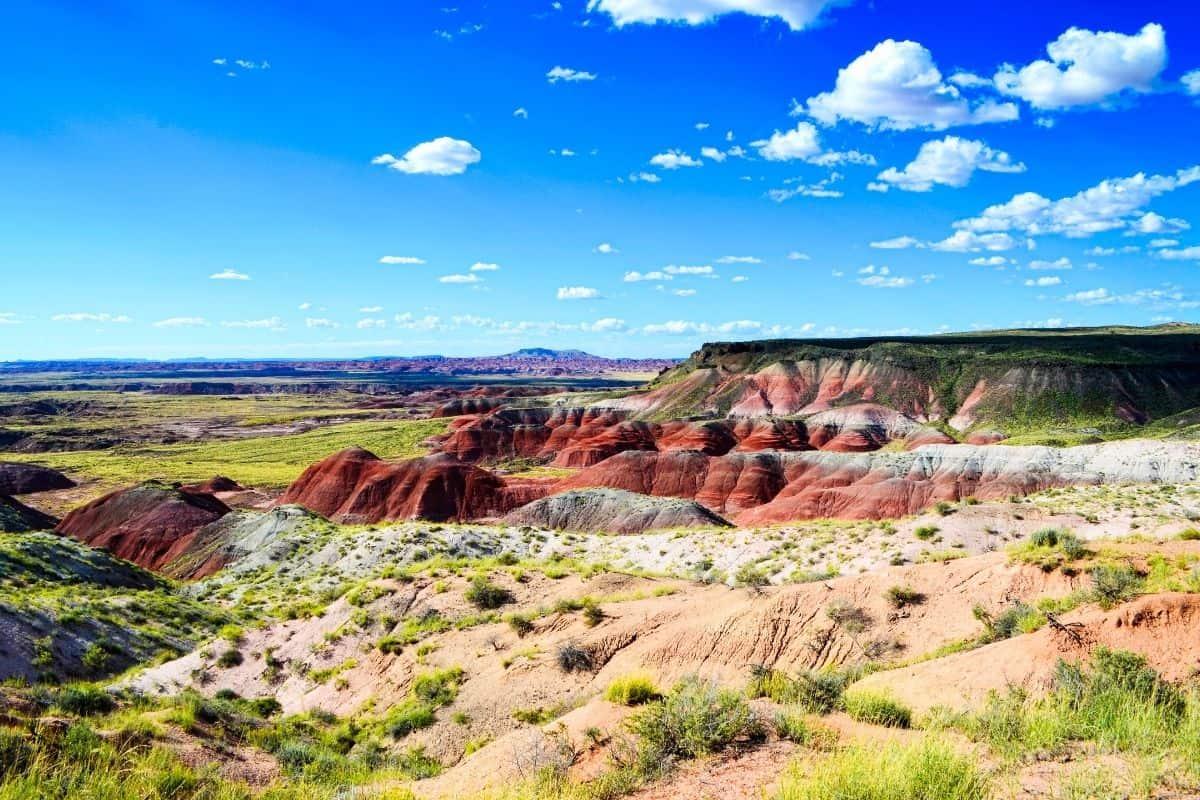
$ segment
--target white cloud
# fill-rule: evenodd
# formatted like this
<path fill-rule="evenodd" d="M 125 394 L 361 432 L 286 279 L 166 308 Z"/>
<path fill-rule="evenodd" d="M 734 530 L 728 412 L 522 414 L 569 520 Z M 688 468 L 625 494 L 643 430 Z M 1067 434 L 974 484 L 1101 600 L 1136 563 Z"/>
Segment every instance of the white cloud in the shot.
<path fill-rule="evenodd" d="M 731 278 L 731 283 L 739 283 L 746 282 L 750 279 L 746 276 L 740 275 L 736 275 Z"/>
<path fill-rule="evenodd" d="M 1033 192 L 1020 193 L 1005 203 L 989 207 L 979 216 L 954 222 L 955 228 L 977 232 L 1019 231 L 1032 235 L 1055 233 L 1078 238 L 1109 230 L 1124 228 L 1141 222 L 1144 207 L 1157 197 L 1200 180 L 1200 166 L 1193 166 L 1169 175 L 1149 175 L 1139 173 L 1127 178 L 1107 179 L 1072 196 L 1052 201 Z"/>
<path fill-rule="evenodd" d="M 1028 279 L 1024 281 L 1024 285 L 1028 287 L 1043 287 L 1056 286 L 1062 284 L 1062 279 L 1058 276 L 1045 276 L 1034 279 Z"/>
<path fill-rule="evenodd" d="M 694 296 L 698 291 L 694 289 L 675 289 L 672 293 L 677 296 L 683 297 L 687 297 Z"/>
<path fill-rule="evenodd" d="M 697 122 L 694 126 L 695 130 L 700 131 L 707 130 L 710 126 L 710 124 L 706 122 Z"/>
<path fill-rule="evenodd" d="M 1023 172 L 1026 168 L 1023 163 L 1014 162 L 1008 153 L 988 147 L 983 141 L 964 139 L 954 136 L 947 136 L 942 139 L 925 142 L 920 148 L 916 158 L 902 170 L 889 168 L 878 174 L 878 180 L 902 190 L 914 192 L 930 191 L 935 183 L 958 188 L 967 185 L 976 170 L 1007 173 Z"/>
<path fill-rule="evenodd" d="M 787 161 L 812 157 L 822 152 L 817 129 L 812 123 L 801 122 L 793 129 L 786 132 L 775 131 L 769 139 L 756 141 L 750 144 L 758 149 L 760 156 L 771 161 Z"/>
<path fill-rule="evenodd" d="M 207 319 L 200 317 L 172 317 L 151 323 L 154 327 L 165 328 L 194 327 L 206 327 L 210 324 Z"/>
<path fill-rule="evenodd" d="M 846 164 L 874 166 L 878 163 L 873 155 L 854 150 L 848 151 L 827 151 L 806 159 L 807 162 L 818 166 L 829 167 Z"/>
<path fill-rule="evenodd" d="M 600 254 L 613 254 L 620 253 L 618 249 L 614 247 L 611 243 L 604 242 L 599 244 L 594 248 L 594 252 Z"/>
<path fill-rule="evenodd" d="M 970 72 L 961 70 L 952 74 L 948 79 L 951 83 L 964 88 L 974 88 L 987 86 L 991 86 L 992 82 L 988 79 Z"/>
<path fill-rule="evenodd" d="M 836 0 L 588 0 L 588 10 L 608 13 L 617 27 L 638 23 L 645 24 L 668 22 L 696 25 L 707 23 L 725 14 L 738 13 L 760 17 L 779 19 L 794 31 L 802 30 L 817 20 L 826 8 L 836 5 Z"/>
<path fill-rule="evenodd" d="M 421 265 L 427 262 L 423 259 L 418 257 L 408 256 L 399 256 L 385 255 L 378 260 L 380 264 L 394 265 L 401 264 L 406 265 Z"/>
<path fill-rule="evenodd" d="M 1133 36 L 1112 32 L 1098 32 L 1072 27 L 1046 46 L 1050 60 L 1038 60 L 1018 69 L 1011 65 L 1002 66 L 995 76 L 994 83 L 1001 92 L 1019 97 L 1038 109 L 1058 109 L 1102 103 L 1126 91 L 1151 92 L 1155 80 L 1166 64 L 1167 54 L 1164 31 L 1161 25 L 1149 23 Z"/>
<path fill-rule="evenodd" d="M 1147 244 L 1151 248 L 1169 248 L 1179 246 L 1179 241 L 1175 239 L 1165 238 L 1157 238 L 1152 240 Z"/>
<path fill-rule="evenodd" d="M 1119 248 L 1095 246 L 1084 251 L 1086 255 L 1095 256 L 1109 256 L 1119 254 L 1130 254 L 1140 252 L 1141 247 L 1134 245 L 1128 245 Z"/>
<path fill-rule="evenodd" d="M 332 320 L 325 318 L 305 318 L 305 324 L 307 328 L 317 328 L 332 329 L 339 328 L 340 324 Z"/>
<path fill-rule="evenodd" d="M 617 332 L 625 330 L 627 325 L 625 320 L 617 318 L 608 317 L 599 319 L 591 323 L 582 323 L 582 327 L 585 331 L 602 333 L 609 332 Z"/>
<path fill-rule="evenodd" d="M 311 302 L 303 302 L 298 305 L 298 310 L 302 310 L 302 311 L 310 309 L 312 305 Z"/>
<path fill-rule="evenodd" d="M 220 323 L 222 327 L 231 328 L 284 330 L 285 327 L 279 317 L 270 317 L 270 318 L 247 320 L 223 321 Z M 310 304 L 302 304 L 306 307 Z"/>
<path fill-rule="evenodd" d="M 17 317 L 16 312 L 0 312 L 0 325 L 17 325 L 22 323 Z"/>
<path fill-rule="evenodd" d="M 723 151 L 717 148 L 709 146 L 701 147 L 701 156 L 718 162 L 722 162 L 726 160 L 727 154 Z"/>
<path fill-rule="evenodd" d="M 556 294 L 557 300 L 577 300 L 596 299 L 600 297 L 599 291 L 595 288 L 582 286 L 569 286 L 565 287 L 559 287 Z"/>
<path fill-rule="evenodd" d="M 928 244 L 933 250 L 948 252 L 1002 251 L 1012 249 L 1018 245 L 1018 241 L 1006 233 L 990 233 L 980 234 L 967 230 L 959 230 L 944 240 Z"/>
<path fill-rule="evenodd" d="M 450 274 L 439 277 L 439 282 L 447 284 L 476 284 L 483 281 L 476 273 L 470 273 L 468 274 Z"/>
<path fill-rule="evenodd" d="M 246 274 L 227 268 L 217 273 L 211 274 L 208 278 L 215 280 L 231 280 L 246 281 L 250 280 L 250 276 Z"/>
<path fill-rule="evenodd" d="M 887 39 L 863 54 L 839 71 L 834 90 L 808 98 L 805 109 L 797 108 L 796 113 L 806 112 L 824 125 L 832 125 L 841 120 L 855 121 L 871 127 L 898 130 L 917 128 L 944 129 L 952 126 L 1015 120 L 1018 116 L 1017 107 L 1011 103 L 1002 104 L 987 100 L 972 104 L 962 94 L 956 86 L 946 83 L 927 49 L 917 42 Z"/>
<path fill-rule="evenodd" d="M 805 260 L 803 261 L 811 260 L 809 255 L 802 252 L 796 251 L 790 251 L 787 255 L 787 259 L 795 261 L 798 260 Z"/>
<path fill-rule="evenodd" d="M 625 273 L 623 278 L 624 282 L 632 282 L 655 281 L 672 280 L 673 276 L 660 271 L 652 271 L 644 273 L 636 271 L 630 271 Z"/>
<path fill-rule="evenodd" d="M 869 246 L 878 249 L 898 249 L 917 248 L 924 247 L 924 243 L 914 237 L 905 235 L 883 240 L 870 242 Z"/>
<path fill-rule="evenodd" d="M 1191 228 L 1190 224 L 1185 220 L 1177 218 L 1166 218 L 1154 212 L 1147 212 L 1131 224 L 1128 234 L 1173 234 L 1182 232 Z"/>
<path fill-rule="evenodd" d="M 52 321 L 82 322 L 92 322 L 122 324 L 130 323 L 134 320 L 130 317 L 121 313 L 116 315 L 105 312 L 96 313 L 90 312 L 74 312 L 72 313 L 63 313 L 52 316 Z"/>
<path fill-rule="evenodd" d="M 1181 82 L 1187 94 L 1194 96 L 1200 95 L 1200 69 L 1195 69 L 1184 74 L 1181 78 Z"/>
<path fill-rule="evenodd" d="M 380 318 L 366 318 L 356 321 L 356 328 L 360 329 L 387 328 L 387 320 Z"/>
<path fill-rule="evenodd" d="M 1167 260 L 1200 260 L 1200 246 L 1192 246 L 1182 249 L 1163 249 L 1159 250 L 1155 253 L 1155 257 Z"/>
<path fill-rule="evenodd" d="M 968 262 L 972 265 L 981 266 L 990 266 L 994 267 L 1003 266 L 1008 263 L 1008 259 L 1002 256 L 996 256 L 984 257 L 975 257 Z"/>
<path fill-rule="evenodd" d="M 384 307 L 377 305 L 371 306 L 365 306 L 358 309 L 360 313 L 369 314 L 373 314 L 381 312 Z"/>
<path fill-rule="evenodd" d="M 632 182 L 643 182 L 655 184 L 661 182 L 661 177 L 655 173 L 643 172 L 639 172 L 630 174 L 629 179 Z"/>
<path fill-rule="evenodd" d="M 372 164 L 382 165 L 407 174 L 424 174 L 447 176 L 463 174 L 469 166 L 481 161 L 481 153 L 468 141 L 443 136 L 419 144 L 410 149 L 399 159 L 388 153 L 383 154 L 372 159 Z"/>
<path fill-rule="evenodd" d="M 560 66 L 555 66 L 546 73 L 546 77 L 549 83 L 566 82 L 582 82 L 595 80 L 597 76 L 590 72 L 572 69 Z"/>
<path fill-rule="evenodd" d="M 515 118 L 524 119 L 528 119 L 529 114 L 527 110 L 523 107 L 519 107 L 514 110 L 512 116 Z"/>
<path fill-rule="evenodd" d="M 688 266 L 684 265 L 669 265 L 664 268 L 664 272 L 670 275 L 714 276 L 714 271 L 711 265 Z"/>
<path fill-rule="evenodd" d="M 840 198 L 844 194 L 840 191 L 829 187 L 842 178 L 839 173 L 833 173 L 829 177 L 811 184 L 802 183 L 795 179 L 786 180 L 787 187 L 768 190 L 767 196 L 778 204 L 797 196 L 802 196 L 820 198 Z"/>
<path fill-rule="evenodd" d="M 552 149 L 548 152 L 552 155 L 557 155 L 563 157 L 572 157 L 576 155 L 575 151 L 568 148 L 563 148 L 559 150 Z"/>
<path fill-rule="evenodd" d="M 703 162 L 680 150 L 670 150 L 665 152 L 657 154 L 650 159 L 649 163 L 664 169 L 672 170 L 684 167 L 701 167 Z"/>
<path fill-rule="evenodd" d="M 762 259 L 752 256 L 732 256 L 726 255 L 715 260 L 720 264 L 733 264 L 737 263 L 744 264 L 758 264 L 762 263 Z"/>
<path fill-rule="evenodd" d="M 1064 297 L 1063 301 L 1079 303 L 1085 305 L 1098 305 L 1119 304 L 1145 306 L 1155 309 L 1194 309 L 1200 306 L 1200 302 L 1188 299 L 1178 287 L 1168 285 L 1161 288 L 1140 289 L 1124 294 L 1114 294 L 1105 288 L 1101 288 L 1073 293 Z"/>
<path fill-rule="evenodd" d="M 714 325 L 709 323 L 680 320 L 672 320 L 663 323 L 649 324 L 644 326 L 640 329 L 642 333 L 649 335 L 667 334 L 672 335 L 757 333 L 762 332 L 779 333 L 789 329 L 782 326 L 773 326 L 769 328 L 760 322 L 752 320 L 735 320 Z M 806 331 L 812 328 L 807 324 L 801 329 Z"/>
<path fill-rule="evenodd" d="M 861 285 L 873 288 L 906 288 L 915 282 L 910 278 L 891 275 L 889 268 L 885 266 L 877 268 L 872 264 L 857 271 L 865 277 L 857 278 L 856 282 Z"/>
<path fill-rule="evenodd" d="M 430 331 L 437 330 L 443 327 L 442 321 L 439 317 L 431 315 L 427 315 L 423 317 L 416 317 L 410 312 L 406 312 L 402 314 L 397 314 L 393 317 L 393 321 L 396 327 L 407 330 L 413 330 Z"/>
<path fill-rule="evenodd" d="M 502 268 L 499 264 L 486 262 L 475 262 L 469 269 L 470 272 L 491 272 L 498 271 Z"/>
<path fill-rule="evenodd" d="M 1068 270 L 1072 269 L 1072 263 L 1068 257 L 1061 257 L 1055 261 L 1041 260 L 1037 260 L 1031 261 L 1028 265 L 1029 269 L 1036 270 Z"/>

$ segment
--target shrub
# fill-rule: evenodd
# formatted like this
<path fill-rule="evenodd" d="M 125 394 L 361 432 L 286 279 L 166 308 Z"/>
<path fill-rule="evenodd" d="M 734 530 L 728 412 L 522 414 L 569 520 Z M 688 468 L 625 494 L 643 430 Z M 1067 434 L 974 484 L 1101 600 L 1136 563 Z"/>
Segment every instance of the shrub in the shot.
<path fill-rule="evenodd" d="M 490 582 L 485 577 L 477 576 L 472 581 L 465 593 L 465 599 L 479 609 L 488 610 L 496 609 L 506 604 L 513 602 L 514 598 L 511 592 Z"/>
<path fill-rule="evenodd" d="M 583 617 L 585 625 L 589 627 L 594 627 L 604 620 L 605 615 L 602 609 L 594 603 L 586 603 L 583 609 Z"/>
<path fill-rule="evenodd" d="M 413 732 L 430 726 L 436 721 L 435 710 L 426 704 L 414 699 L 410 699 L 392 707 L 384 718 L 383 727 L 391 735 L 396 738 L 401 738 Z"/>
<path fill-rule="evenodd" d="M 950 514 L 955 510 L 953 504 L 946 501 L 938 501 L 934 507 L 937 514 L 941 516 L 946 516 Z"/>
<path fill-rule="evenodd" d="M 593 666 L 593 660 L 591 652 L 573 643 L 569 642 L 560 646 L 556 653 L 556 661 L 560 669 L 565 672 L 590 671 Z"/>
<path fill-rule="evenodd" d="M 244 638 L 244 632 L 241 626 L 232 623 L 221 626 L 218 631 L 218 637 L 234 645 L 241 644 Z"/>
<path fill-rule="evenodd" d="M 435 777 L 442 772 L 443 766 L 438 759 L 426 753 L 423 747 L 418 746 L 409 749 L 397 755 L 396 764 L 400 771 L 407 777 L 414 780 L 425 779 Z"/>
<path fill-rule="evenodd" d="M 669 758 L 693 758 L 721 750 L 739 738 L 761 738 L 763 729 L 760 721 L 740 693 L 720 689 L 712 683 L 691 676 L 675 685 L 663 699 L 650 705 L 629 719 L 629 729 L 641 738 L 644 760 L 648 758 L 651 763 L 660 763 Z"/>
<path fill-rule="evenodd" d="M 843 695 L 843 704 L 848 715 L 852 718 L 861 722 L 889 727 L 908 728 L 911 724 L 912 714 L 911 710 L 888 696 L 864 691 L 851 691 Z"/>
<path fill-rule="evenodd" d="M 25 770 L 33 755 L 33 748 L 25 735 L 15 730 L 7 728 L 0 728 L 0 780 L 9 774 L 15 775 Z"/>
<path fill-rule="evenodd" d="M 741 565 L 735 573 L 734 578 L 737 584 L 743 586 L 756 589 L 764 587 L 770 584 L 770 579 L 766 572 L 752 563 L 748 562 Z"/>
<path fill-rule="evenodd" d="M 1017 602 L 1010 605 L 997 615 L 993 615 L 981 605 L 976 605 L 973 609 L 973 615 L 984 625 L 984 632 L 980 638 L 980 642 L 985 644 L 1010 638 L 1019 633 L 1032 632 L 1045 623 L 1045 617 L 1037 610 L 1021 602 Z"/>
<path fill-rule="evenodd" d="M 60 690 L 55 698 L 55 705 L 63 711 L 81 716 L 87 716 L 108 713 L 115 708 L 114 698 L 101 688 L 90 684 L 73 684 Z"/>
<path fill-rule="evenodd" d="M 853 672 L 825 669 L 803 671 L 796 677 L 794 702 L 812 713 L 826 714 L 831 712 L 840 706 L 845 688 L 857 677 Z"/>
<path fill-rule="evenodd" d="M 931 526 L 921 526 L 914 529 L 913 533 L 915 537 L 923 541 L 927 541 L 933 538 L 939 531 L 938 527 L 930 525 Z"/>
<path fill-rule="evenodd" d="M 531 618 L 527 615 L 516 613 L 506 616 L 506 621 L 515 633 L 522 638 L 534 630 L 534 624 Z"/>
<path fill-rule="evenodd" d="M 880 745 L 856 745 L 836 752 L 810 766 L 798 764 L 786 771 L 774 800 L 986 800 L 991 794 L 988 781 L 971 756 L 958 754 L 950 745 L 936 740 L 924 740 L 910 745 L 892 742 Z"/>
<path fill-rule="evenodd" d="M 781 710 L 776 713 L 773 721 L 773 725 L 778 736 L 782 739 L 801 745 L 807 745 L 813 738 L 813 731 L 804 718 L 803 710 Z"/>
<path fill-rule="evenodd" d="M 452 667 L 420 674 L 413 680 L 412 693 L 416 698 L 430 706 L 436 708 L 451 704 L 457 696 L 464 673 L 460 667 Z"/>
<path fill-rule="evenodd" d="M 634 674 L 615 679 L 606 689 L 605 697 L 608 701 L 619 705 L 630 706 L 641 705 L 658 699 L 660 695 L 653 681 L 649 676 L 642 674 Z"/>
<path fill-rule="evenodd" d="M 748 697 L 753 698 L 766 697 L 777 703 L 784 704 L 791 703 L 796 700 L 797 692 L 796 682 L 783 672 L 763 665 L 756 665 L 751 667 L 751 677 L 746 690 Z"/>
<path fill-rule="evenodd" d="M 1142 586 L 1142 579 L 1129 565 L 1101 565 L 1094 567 L 1091 571 L 1095 599 L 1102 608 L 1108 609 L 1120 603 L 1135 597 L 1140 593 Z"/>
<path fill-rule="evenodd" d="M 926 599 L 926 595 L 915 590 L 908 586 L 895 585 L 886 590 L 885 597 L 894 608 L 899 609 L 911 605 L 916 605 L 922 603 Z"/>
<path fill-rule="evenodd" d="M 95 642 L 88 646 L 83 653 L 81 659 L 82 665 L 89 671 L 93 673 L 98 673 L 103 672 L 108 665 L 110 660 L 110 654 L 108 648 L 104 642 Z"/>
<path fill-rule="evenodd" d="M 225 668 L 230 668 L 242 664 L 244 659 L 242 654 L 239 650 L 230 648 L 220 654 L 217 661 L 218 666 Z"/>
<path fill-rule="evenodd" d="M 1178 539 L 1186 541 L 1193 541 L 1200 540 L 1200 529 L 1193 528 L 1189 528 L 1182 531 L 1178 534 Z"/>

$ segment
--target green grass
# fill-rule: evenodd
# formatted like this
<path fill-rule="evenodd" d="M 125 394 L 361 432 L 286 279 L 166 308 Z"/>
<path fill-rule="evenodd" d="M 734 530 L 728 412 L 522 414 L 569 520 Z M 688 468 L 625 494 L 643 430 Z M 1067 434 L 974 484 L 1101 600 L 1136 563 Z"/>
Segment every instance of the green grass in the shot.
<path fill-rule="evenodd" d="M 910 709 L 888 696 L 862 690 L 852 690 L 845 693 L 842 700 L 846 712 L 852 719 L 865 723 L 890 727 L 909 728 L 912 721 L 912 713 Z"/>
<path fill-rule="evenodd" d="M 786 772 L 773 800 L 984 800 L 992 796 L 988 779 L 977 766 L 975 758 L 956 752 L 950 745 L 934 740 L 909 745 L 894 743 L 852 746 L 809 764 L 797 763 Z"/>
<path fill-rule="evenodd" d="M 5 455 L 9 459 L 37 463 L 67 472 L 77 478 L 83 477 L 114 485 L 127 485 L 150 479 L 185 482 L 201 481 L 218 474 L 226 475 L 245 485 L 266 488 L 284 487 L 296 479 L 310 464 L 347 447 L 360 446 L 387 460 L 416 457 L 429 452 L 424 440 L 447 430 L 447 419 L 354 422 L 329 426 L 298 434 L 206 442 L 140 446 L 128 445 L 107 450 Z"/>
<path fill-rule="evenodd" d="M 605 692 L 605 699 L 618 705 L 631 706 L 642 705 L 661 697 L 659 692 L 651 677 L 644 674 L 634 674 L 617 678 L 608 686 Z"/>

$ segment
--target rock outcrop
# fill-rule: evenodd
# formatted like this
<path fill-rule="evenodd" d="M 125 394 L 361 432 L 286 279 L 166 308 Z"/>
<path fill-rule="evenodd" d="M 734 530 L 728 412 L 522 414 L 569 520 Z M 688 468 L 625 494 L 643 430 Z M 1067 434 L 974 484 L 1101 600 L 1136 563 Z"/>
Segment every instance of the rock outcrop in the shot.
<path fill-rule="evenodd" d="M 280 500 L 280 504 L 297 504 L 336 521 L 348 523 L 371 523 L 386 519 L 426 519 L 436 521 L 464 521 L 498 516 L 545 493 L 538 485 L 525 483 L 511 486 L 494 473 L 443 454 L 396 462 L 385 462 L 362 448 L 352 448 L 337 453 L 310 467 L 289 487 Z"/>
<path fill-rule="evenodd" d="M 288 505 L 275 508 L 267 512 L 234 511 L 199 529 L 189 542 L 185 550 L 163 566 L 161 570 L 164 574 L 180 579 L 198 579 L 206 577 L 253 553 L 261 557 L 274 551 L 275 561 L 290 553 L 295 544 L 291 535 L 308 527 L 320 519 L 316 514 L 299 506 Z"/>
<path fill-rule="evenodd" d="M 29 507 L 11 497 L 4 495 L 0 495 L 0 532 L 10 533 L 15 532 L 45 530 L 52 529 L 58 523 L 57 519 L 40 511 Z"/>
<path fill-rule="evenodd" d="M 620 453 L 563 481 L 561 488 L 606 487 L 653 495 L 693 499 L 743 525 L 828 517 L 851 518 L 890 518 L 915 513 L 941 500 L 953 501 L 968 497 L 999 499 L 1058 486 L 1115 483 L 1193 482 L 1200 478 L 1200 445 L 1130 441 L 1067 448 L 952 445 L 932 445 L 908 452 L 844 453 L 800 452 L 731 453 L 716 457 L 693 451 Z"/>
<path fill-rule="evenodd" d="M 152 570 L 159 569 L 186 551 L 200 529 L 230 512 L 229 507 L 210 494 L 188 492 L 159 482 L 148 482 L 133 487 L 112 492 L 71 511 L 57 526 L 57 531 L 91 546 L 105 548 L 118 557 Z"/>
<path fill-rule="evenodd" d="M 0 495 L 21 495 L 75 487 L 75 483 L 57 470 L 32 464 L 8 462 L 0 462 Z"/>
<path fill-rule="evenodd" d="M 589 532 L 638 533 L 649 530 L 696 527 L 730 527 L 729 522 L 695 501 L 650 496 L 614 489 L 581 489 L 556 494 L 535 501 L 510 512 L 503 520 L 508 523 L 563 530 Z"/>

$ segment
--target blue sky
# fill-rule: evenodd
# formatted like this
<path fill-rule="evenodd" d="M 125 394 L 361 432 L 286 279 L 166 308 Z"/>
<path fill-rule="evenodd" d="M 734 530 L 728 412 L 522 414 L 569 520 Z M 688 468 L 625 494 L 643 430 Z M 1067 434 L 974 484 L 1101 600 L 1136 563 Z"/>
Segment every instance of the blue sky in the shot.
<path fill-rule="evenodd" d="M 683 355 L 709 340 L 1197 319 L 1200 297 L 1199 18 L 1180 3 L 1070 2 L 1010 5 L 880 0 L 596 0 L 400 3 L 163 3 L 20 3 L 8 8 L 0 40 L 9 61 L 0 97 L 0 359 L 63 357 L 301 357 L 499 353 L 521 346 L 578 347 L 606 355 Z"/>

